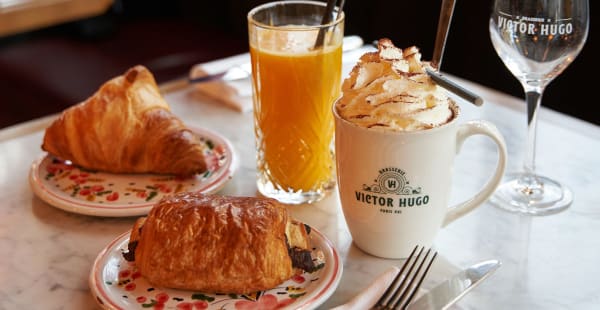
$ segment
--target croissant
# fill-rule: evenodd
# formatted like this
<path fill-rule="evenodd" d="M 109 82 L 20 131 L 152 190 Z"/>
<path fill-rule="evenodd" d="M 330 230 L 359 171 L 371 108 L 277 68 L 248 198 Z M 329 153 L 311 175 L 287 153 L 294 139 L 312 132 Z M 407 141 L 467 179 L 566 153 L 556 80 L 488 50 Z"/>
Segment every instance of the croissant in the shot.
<path fill-rule="evenodd" d="M 146 217 L 139 218 L 134 225 L 130 234 L 129 251 L 123 254 L 126 260 L 134 261 L 141 275 L 150 283 L 157 286 L 207 292 L 245 294 L 273 288 L 302 270 L 313 271 L 317 268 L 311 258 L 308 226 L 288 218 L 287 209 L 277 201 L 269 198 L 241 197 L 206 195 L 196 192 L 182 192 L 171 196 L 166 196 L 156 204 Z"/>
<path fill-rule="evenodd" d="M 167 103 L 161 95 L 152 73 L 143 66 L 138 65 L 105 83 L 88 99 L 63 111 L 61 115 L 45 130 L 42 149 L 53 155 L 85 168 L 113 173 L 145 173 L 189 175 L 206 171 L 207 167 L 204 155 L 204 145 L 198 136 L 185 126 L 181 120 L 171 112 Z"/>

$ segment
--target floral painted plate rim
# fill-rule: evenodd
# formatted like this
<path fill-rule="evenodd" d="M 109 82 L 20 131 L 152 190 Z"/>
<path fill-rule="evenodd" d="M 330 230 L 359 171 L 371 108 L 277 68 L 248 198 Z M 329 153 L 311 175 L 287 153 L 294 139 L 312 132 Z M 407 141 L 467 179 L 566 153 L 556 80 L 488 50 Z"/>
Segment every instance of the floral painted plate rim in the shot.
<path fill-rule="evenodd" d="M 331 296 L 336 289 L 340 281 L 343 269 L 340 256 L 330 240 L 319 231 L 311 227 L 311 244 L 313 248 L 313 258 L 319 250 L 322 254 L 323 267 L 312 273 L 305 272 L 286 281 L 273 289 L 259 292 L 249 295 L 217 294 L 153 287 L 135 270 L 135 263 L 129 262 L 124 259 L 122 254 L 128 250 L 128 246 L 130 231 L 125 232 L 110 243 L 100 252 L 93 264 L 89 277 L 89 285 L 93 296 L 102 309 L 219 309 L 223 310 L 232 309 L 315 309 Z"/>
<path fill-rule="evenodd" d="M 51 205 L 66 211 L 87 215 L 113 217 L 139 216 L 147 214 L 154 204 L 164 196 L 172 193 L 186 190 L 191 191 L 198 191 L 209 194 L 219 191 L 233 176 L 238 166 L 238 157 L 230 141 L 221 135 L 205 128 L 190 128 L 195 132 L 199 134 L 205 146 L 205 155 L 208 159 L 209 167 L 207 172 L 188 178 L 178 178 L 174 176 L 147 174 L 115 174 L 83 170 L 46 153 L 33 162 L 30 169 L 29 182 L 35 194 L 40 198 Z"/>

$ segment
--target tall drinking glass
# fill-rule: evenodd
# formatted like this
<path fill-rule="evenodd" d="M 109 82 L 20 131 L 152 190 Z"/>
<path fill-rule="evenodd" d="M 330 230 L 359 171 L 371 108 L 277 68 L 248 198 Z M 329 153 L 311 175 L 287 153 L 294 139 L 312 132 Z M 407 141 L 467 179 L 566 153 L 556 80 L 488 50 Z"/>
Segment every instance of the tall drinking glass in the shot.
<path fill-rule="evenodd" d="M 525 160 L 522 172 L 510 175 L 510 179 L 499 187 L 490 200 L 494 205 L 511 211 L 536 215 L 545 215 L 559 212 L 569 207 L 573 199 L 572 191 L 557 181 L 535 173 L 535 147 L 537 115 L 545 87 L 573 61 L 581 50 L 586 40 L 589 26 L 589 0 L 494 0 L 489 26 L 491 40 L 498 55 L 510 71 L 521 83 L 524 89 L 527 106 L 528 142 Z"/>
<path fill-rule="evenodd" d="M 263 195 L 291 204 L 308 203 L 320 200 L 334 188 L 335 182 L 332 141 L 333 133 L 333 116 L 330 108 L 341 92 L 342 47 L 344 19 L 343 13 L 333 10 L 330 22 L 323 23 L 326 7 L 325 2 L 309 1 L 279 1 L 265 4 L 252 9 L 248 15 L 249 39 L 252 68 L 255 135 L 257 150 L 258 189 Z"/>

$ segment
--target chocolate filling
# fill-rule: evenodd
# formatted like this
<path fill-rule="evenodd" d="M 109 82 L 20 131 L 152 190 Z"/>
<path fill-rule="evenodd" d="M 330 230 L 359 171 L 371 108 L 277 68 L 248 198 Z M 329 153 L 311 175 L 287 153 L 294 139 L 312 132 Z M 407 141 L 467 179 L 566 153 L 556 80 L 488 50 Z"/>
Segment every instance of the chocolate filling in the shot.
<path fill-rule="evenodd" d="M 292 266 L 303 270 L 307 272 L 313 272 L 319 268 L 319 266 L 316 266 L 313 261 L 310 250 L 298 248 L 299 247 L 290 247 L 286 237 L 286 244 L 288 249 L 288 253 L 292 262 Z M 122 253 L 124 259 L 130 262 L 135 262 L 135 251 L 138 244 L 138 240 L 128 242 L 128 251 Z M 309 235 L 311 231 L 311 226 L 304 224 L 306 230 Z M 140 235 L 141 233 L 141 227 L 140 228 Z"/>
<path fill-rule="evenodd" d="M 294 268 L 298 268 L 303 270 L 307 272 L 312 272 L 318 269 L 315 265 L 312 259 L 311 251 L 303 249 L 296 247 L 288 248 L 288 253 L 292 261 L 292 265 Z"/>
<path fill-rule="evenodd" d="M 131 242 L 128 243 L 128 250 L 127 252 L 123 252 L 122 254 L 125 260 L 131 262 L 135 261 L 135 251 L 138 244 L 138 240 Z"/>

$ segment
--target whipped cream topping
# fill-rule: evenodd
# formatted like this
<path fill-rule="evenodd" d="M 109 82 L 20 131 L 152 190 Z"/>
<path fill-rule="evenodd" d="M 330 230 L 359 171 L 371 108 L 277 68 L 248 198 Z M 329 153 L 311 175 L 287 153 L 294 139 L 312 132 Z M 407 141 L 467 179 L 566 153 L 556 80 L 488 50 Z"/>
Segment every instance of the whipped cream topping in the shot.
<path fill-rule="evenodd" d="M 384 130 L 405 131 L 413 131 L 433 128 L 444 124 L 450 121 L 458 111 L 456 106 L 444 89 L 435 84 L 427 74 L 424 68 L 429 67 L 429 62 L 421 62 L 421 55 L 418 48 L 414 46 L 403 49 L 398 48 L 388 39 L 378 40 L 378 51 L 364 54 L 344 81 L 342 87 L 342 96 L 336 103 L 337 112 L 343 118 L 362 127 Z"/>

